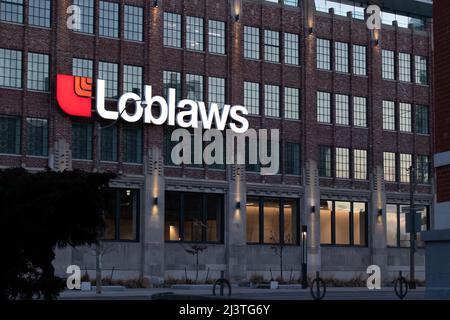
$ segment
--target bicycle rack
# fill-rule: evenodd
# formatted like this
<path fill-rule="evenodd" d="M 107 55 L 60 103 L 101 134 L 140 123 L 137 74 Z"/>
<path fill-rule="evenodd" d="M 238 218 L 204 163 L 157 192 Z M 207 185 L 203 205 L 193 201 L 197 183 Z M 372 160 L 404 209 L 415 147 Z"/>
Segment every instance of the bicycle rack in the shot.
<path fill-rule="evenodd" d="M 231 285 L 229 281 L 226 279 L 225 278 L 224 273 L 226 272 L 222 271 L 221 272 L 221 277 L 214 283 L 213 288 L 213 296 L 216 296 L 216 289 L 218 285 L 220 289 L 219 293 L 222 298 L 225 294 L 225 287 L 229 288 L 228 289 L 228 296 L 230 297 L 232 293 Z"/>
<path fill-rule="evenodd" d="M 396 280 L 394 284 L 394 289 L 396 294 L 399 299 L 403 300 L 406 296 L 408 292 L 408 281 L 403 277 L 402 272 L 403 271 L 399 271 L 399 276 Z"/>
<path fill-rule="evenodd" d="M 323 300 L 326 294 L 326 284 L 323 279 L 320 278 L 320 273 L 316 271 L 316 278 L 312 281 L 310 291 L 312 296 L 314 300 L 318 301 Z"/>

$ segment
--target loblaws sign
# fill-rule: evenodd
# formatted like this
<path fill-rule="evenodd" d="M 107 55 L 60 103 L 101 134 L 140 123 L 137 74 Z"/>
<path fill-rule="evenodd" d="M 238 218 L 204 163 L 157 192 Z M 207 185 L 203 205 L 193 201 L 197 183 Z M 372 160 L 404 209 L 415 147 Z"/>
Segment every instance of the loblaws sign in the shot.
<path fill-rule="evenodd" d="M 242 106 L 225 105 L 221 108 L 217 103 L 210 103 L 209 107 L 203 102 L 197 102 L 186 98 L 176 103 L 176 89 L 169 89 L 167 100 L 160 96 L 153 96 L 152 86 L 145 86 L 143 98 L 135 93 L 126 93 L 119 98 L 117 111 L 107 110 L 105 106 L 105 81 L 98 79 L 96 83 L 96 113 L 102 118 L 108 120 L 117 120 L 121 118 L 128 123 L 135 123 L 143 120 L 145 124 L 177 126 L 184 128 L 198 128 L 200 120 L 204 129 L 209 130 L 215 125 L 215 129 L 224 131 L 228 123 L 230 129 L 236 133 L 245 133 L 249 128 L 249 122 L 244 116 L 248 115 L 248 110 Z M 57 79 L 57 100 L 61 109 L 68 115 L 82 117 L 92 117 L 93 82 L 92 78 L 58 74 Z M 128 113 L 127 107 L 130 101 L 135 104 L 134 113 Z M 154 114 L 154 105 L 159 105 L 157 115 Z"/>

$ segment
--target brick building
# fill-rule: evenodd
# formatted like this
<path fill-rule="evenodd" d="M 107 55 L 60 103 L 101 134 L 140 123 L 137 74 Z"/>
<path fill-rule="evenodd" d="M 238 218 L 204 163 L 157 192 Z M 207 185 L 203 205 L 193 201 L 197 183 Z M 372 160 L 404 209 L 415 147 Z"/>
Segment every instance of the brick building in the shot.
<path fill-rule="evenodd" d="M 220 269 L 236 282 L 259 274 L 267 278 L 279 276 L 279 258 L 272 247 L 282 245 L 285 276 L 298 277 L 301 263 L 301 226 L 308 226 L 308 271 L 312 274 L 319 269 L 325 277 L 350 278 L 364 275 L 368 265 L 377 264 L 382 268 L 384 281 L 391 280 L 398 270 L 406 270 L 409 262 L 408 238 L 402 206 L 409 204 L 409 169 L 412 165 L 417 172 L 416 202 L 426 207 L 422 215 L 423 229 L 433 227 L 433 180 L 429 173 L 432 153 L 433 116 L 432 75 L 431 5 L 412 0 L 397 2 L 382 8 L 382 31 L 371 32 L 364 21 L 364 8 L 368 1 L 286 0 L 282 1 L 174 0 L 145 1 L 137 0 L 89 0 L 59 1 L 20 0 L 0 2 L 0 167 L 22 166 L 32 171 L 75 169 L 116 172 L 118 176 L 111 186 L 106 218 L 104 270 L 114 269 L 117 278 L 144 276 L 171 278 L 195 277 L 195 258 L 184 250 L 196 243 L 208 247 L 200 254 L 200 278 L 217 277 Z M 141 93 L 144 84 L 152 85 L 154 94 L 167 95 L 167 89 L 175 88 L 181 98 L 220 104 L 245 105 L 249 112 L 250 127 L 279 129 L 281 140 L 279 175 L 261 176 L 257 166 L 210 166 L 172 165 L 170 157 L 170 127 L 119 122 L 112 125 L 94 115 L 91 119 L 67 116 L 56 102 L 56 79 L 57 73 L 106 80 L 107 107 L 114 111 L 118 95 L 127 92 Z M 61 273 L 71 264 L 95 270 L 95 258 L 88 249 L 67 249 L 58 253 L 55 264 Z M 76 4 L 81 10 L 81 23 L 76 30 L 68 28 L 68 6 Z M 423 250 L 418 248 L 418 276 L 423 278 Z"/>

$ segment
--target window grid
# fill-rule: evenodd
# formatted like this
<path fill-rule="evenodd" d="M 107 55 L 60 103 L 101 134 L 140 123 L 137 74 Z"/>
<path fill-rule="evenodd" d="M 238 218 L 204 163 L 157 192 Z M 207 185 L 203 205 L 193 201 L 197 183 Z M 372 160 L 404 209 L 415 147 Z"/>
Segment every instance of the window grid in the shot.
<path fill-rule="evenodd" d="M 336 100 L 336 124 L 341 125 L 349 125 L 349 97 L 346 95 L 336 94 L 335 98 Z"/>
<path fill-rule="evenodd" d="M 331 147 L 327 146 L 319 146 L 319 176 L 322 177 L 331 177 L 332 175 L 332 160 Z"/>
<path fill-rule="evenodd" d="M 351 178 L 350 177 L 350 173 L 349 166 L 350 162 L 349 153 L 349 149 L 347 148 L 336 148 L 336 178 L 347 179 Z"/>
<path fill-rule="evenodd" d="M 416 108 L 416 133 L 423 134 L 429 134 L 429 110 L 427 106 L 419 105 L 418 105 L 414 108 Z"/>
<path fill-rule="evenodd" d="M 27 154 L 33 156 L 42 156 L 44 157 L 48 155 L 48 119 L 31 118 L 27 118 Z"/>
<path fill-rule="evenodd" d="M 366 46 L 357 45 L 353 45 L 353 73 L 356 75 L 366 76 L 367 74 L 367 61 Z"/>
<path fill-rule="evenodd" d="M 168 98 L 168 90 L 171 89 L 175 89 L 176 91 L 176 98 L 177 102 L 181 100 L 181 73 L 177 72 L 169 71 L 164 71 L 163 74 L 164 94 L 165 97 Z"/>
<path fill-rule="evenodd" d="M 271 117 L 278 117 L 280 116 L 280 112 L 279 108 L 280 104 L 280 90 L 279 86 L 271 85 L 265 85 L 265 115 Z"/>
<path fill-rule="evenodd" d="M 117 128 L 118 127 L 114 126 L 113 127 L 105 128 L 101 130 L 101 160 L 103 161 L 116 162 L 117 160 Z"/>
<path fill-rule="evenodd" d="M 348 49 L 348 45 L 347 43 L 339 42 L 335 42 L 335 59 L 336 63 L 335 67 L 337 72 L 339 72 L 348 73 L 349 71 L 348 60 L 349 62 Z"/>
<path fill-rule="evenodd" d="M 221 54 L 225 54 L 225 45 L 226 38 L 225 31 L 225 22 L 213 20 L 209 20 L 208 22 L 208 26 L 209 44 L 208 43 L 209 52 L 214 53 Z"/>
<path fill-rule="evenodd" d="M 73 58 L 72 65 L 72 74 L 75 76 L 93 78 L 93 62 L 92 60 L 76 58 Z"/>
<path fill-rule="evenodd" d="M 264 43 L 265 57 L 265 61 L 273 62 L 277 62 L 276 63 L 280 62 L 279 54 L 280 50 L 280 45 L 279 32 L 270 30 L 265 30 L 264 33 L 265 42 Z"/>
<path fill-rule="evenodd" d="M 400 131 L 405 132 L 412 132 L 412 118 L 411 120 L 412 115 L 411 104 L 404 103 L 400 103 L 399 106 L 399 125 Z"/>
<path fill-rule="evenodd" d="M 285 88 L 285 118 L 290 119 L 299 120 L 300 118 L 300 108 L 299 93 L 299 89 L 295 88 Z"/>
<path fill-rule="evenodd" d="M 415 80 L 417 84 L 427 85 L 428 83 L 427 61 L 427 58 L 422 56 L 415 56 Z"/>
<path fill-rule="evenodd" d="M 137 127 L 123 127 L 123 161 L 127 163 L 142 163 L 142 129 Z"/>
<path fill-rule="evenodd" d="M 44 54 L 28 53 L 28 77 L 27 86 L 29 90 L 48 91 L 49 89 L 49 56 Z"/>
<path fill-rule="evenodd" d="M 195 17 L 188 16 L 186 22 L 187 22 L 186 27 L 186 48 L 191 50 L 204 51 L 204 23 L 203 18 Z"/>
<path fill-rule="evenodd" d="M 126 40 L 137 41 L 143 41 L 143 8 L 129 5 L 125 5 L 124 10 L 125 15 L 124 16 L 124 37 Z"/>
<path fill-rule="evenodd" d="M 29 7 L 28 20 L 30 25 L 45 27 L 49 28 L 51 24 L 51 0 L 29 0 Z"/>
<path fill-rule="evenodd" d="M 407 82 L 411 82 L 411 58 L 410 54 L 403 53 L 399 53 L 399 80 L 402 81 Z"/>
<path fill-rule="evenodd" d="M 391 80 L 395 80 L 395 66 L 394 51 L 386 50 L 382 50 L 382 75 L 383 79 Z"/>
<path fill-rule="evenodd" d="M 396 177 L 396 154 L 391 152 L 385 152 L 383 153 L 383 157 L 384 177 L 385 181 L 391 182 L 395 182 L 397 180 Z"/>
<path fill-rule="evenodd" d="M 88 123 L 77 122 L 73 122 L 72 127 L 72 155 L 73 159 L 86 160 L 92 160 L 92 152 L 93 148 L 92 147 L 93 139 L 92 124 Z"/>
<path fill-rule="evenodd" d="M 181 48 L 181 15 L 172 13 L 164 12 L 164 46 L 176 47 Z"/>
<path fill-rule="evenodd" d="M 317 92 L 317 110 L 318 122 L 323 123 L 331 123 L 331 95 L 330 93 L 322 92 Z"/>
<path fill-rule="evenodd" d="M 19 154 L 21 145 L 21 122 L 19 117 L 11 116 L 5 116 L 1 115 L 0 118 L 0 154 Z"/>
<path fill-rule="evenodd" d="M 124 92 L 132 92 L 137 94 L 140 95 L 142 91 L 143 85 L 143 68 L 138 66 L 124 65 L 123 84 L 123 88 Z"/>
<path fill-rule="evenodd" d="M 289 33 L 285 33 L 284 36 L 284 55 L 285 53 L 284 61 L 286 64 L 297 65 L 299 64 L 299 36 L 296 34 Z"/>
<path fill-rule="evenodd" d="M 430 157 L 426 155 L 418 155 L 417 158 L 417 182 L 421 184 L 429 184 L 430 168 Z"/>
<path fill-rule="evenodd" d="M 286 174 L 291 175 L 300 175 L 300 145 L 297 143 L 288 143 L 290 142 L 286 143 Z"/>
<path fill-rule="evenodd" d="M 23 23 L 23 12 L 24 8 L 23 4 L 23 0 L 4 0 L 0 1 L 0 20 L 10 22 L 19 23 Z"/>
<path fill-rule="evenodd" d="M 354 157 L 354 179 L 359 180 L 367 180 L 367 150 L 361 150 L 355 149 L 354 151 L 353 149 Z"/>
<path fill-rule="evenodd" d="M 118 64 L 105 62 L 99 62 L 99 77 L 101 80 L 105 80 L 105 96 L 109 98 L 116 98 L 118 94 Z"/>
<path fill-rule="evenodd" d="M 248 59 L 255 59 L 259 60 L 260 58 L 260 31 L 258 28 L 252 27 L 244 26 L 244 57 Z"/>
<path fill-rule="evenodd" d="M 409 183 L 410 181 L 410 174 L 409 170 L 412 165 L 412 155 L 410 154 L 400 154 L 400 181 L 403 183 Z"/>
<path fill-rule="evenodd" d="M 0 48 L 0 87 L 21 88 L 22 86 L 22 52 L 14 50 L 2 49 Z"/>
<path fill-rule="evenodd" d="M 99 32 L 100 36 L 110 37 L 117 38 L 119 35 L 119 7 L 117 3 L 115 3 L 104 1 L 99 1 Z"/>
<path fill-rule="evenodd" d="M 187 99 L 189 99 L 195 101 L 204 101 L 204 81 L 203 76 L 199 75 L 187 74 L 186 77 Z"/>
<path fill-rule="evenodd" d="M 367 99 L 364 97 L 354 97 L 353 100 L 353 123 L 355 127 L 367 128 Z"/>
<path fill-rule="evenodd" d="M 396 129 L 396 124 L 395 107 L 395 103 L 392 101 L 383 101 L 383 129 L 386 130 L 392 130 L 392 131 Z"/>
<path fill-rule="evenodd" d="M 331 66 L 330 45 L 330 40 L 318 38 L 316 46 L 317 46 L 317 67 L 318 69 L 331 70 Z"/>
<path fill-rule="evenodd" d="M 244 82 L 244 105 L 247 109 L 249 113 L 250 114 L 255 115 L 259 115 L 260 113 L 260 87 L 259 83 L 248 82 Z"/>
<path fill-rule="evenodd" d="M 222 108 L 224 106 L 226 97 L 225 96 L 226 92 L 225 87 L 225 78 L 209 77 L 208 82 L 208 100 L 209 104 L 215 103 L 219 105 L 219 108 Z"/>
<path fill-rule="evenodd" d="M 78 6 L 81 10 L 81 17 L 80 29 L 75 31 L 83 33 L 87 33 L 92 34 L 94 33 L 94 0 L 73 0 L 73 4 Z"/>

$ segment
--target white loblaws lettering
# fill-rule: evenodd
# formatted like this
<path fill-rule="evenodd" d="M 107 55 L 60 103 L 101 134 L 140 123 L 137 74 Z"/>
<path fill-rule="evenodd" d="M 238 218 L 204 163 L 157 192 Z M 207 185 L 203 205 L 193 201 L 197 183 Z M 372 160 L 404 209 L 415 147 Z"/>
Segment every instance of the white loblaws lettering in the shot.
<path fill-rule="evenodd" d="M 142 117 L 143 115 L 143 108 L 142 108 L 140 100 L 141 100 L 140 96 L 134 93 L 127 93 L 122 96 L 119 100 L 118 105 L 119 113 L 124 121 L 132 123 L 138 122 Z M 135 107 L 135 113 L 132 115 L 128 114 L 127 109 L 127 105 L 130 100 L 134 101 Z"/>
<path fill-rule="evenodd" d="M 230 112 L 230 105 L 224 105 L 224 107 L 221 114 L 219 107 L 217 103 L 210 103 L 209 113 L 207 112 L 205 102 L 199 102 L 199 109 L 201 118 L 203 123 L 203 127 L 207 130 L 211 129 L 214 121 L 216 124 L 219 131 L 224 131 L 226 126 L 228 117 Z"/>
<path fill-rule="evenodd" d="M 144 122 L 148 124 L 163 125 L 167 121 L 169 114 L 169 107 L 167 101 L 163 97 L 159 96 L 152 97 L 152 86 L 145 86 L 145 95 L 146 103 L 148 107 L 145 110 Z M 160 106 L 160 112 L 159 117 L 154 117 L 153 112 L 153 108 L 156 103 Z"/>
<path fill-rule="evenodd" d="M 119 116 L 119 112 L 106 110 L 105 105 L 105 81 L 103 80 L 97 80 L 96 97 L 96 109 L 99 116 L 104 119 L 111 120 L 117 120 Z"/>
<path fill-rule="evenodd" d="M 245 115 L 245 116 L 249 114 L 248 110 L 245 107 L 241 106 L 233 106 L 235 107 L 231 108 L 230 115 L 232 119 L 241 124 L 239 128 L 235 123 L 231 122 L 230 125 L 230 129 L 233 131 L 237 133 L 245 133 L 249 128 L 249 124 L 248 120 L 244 117 L 241 115 Z"/>

